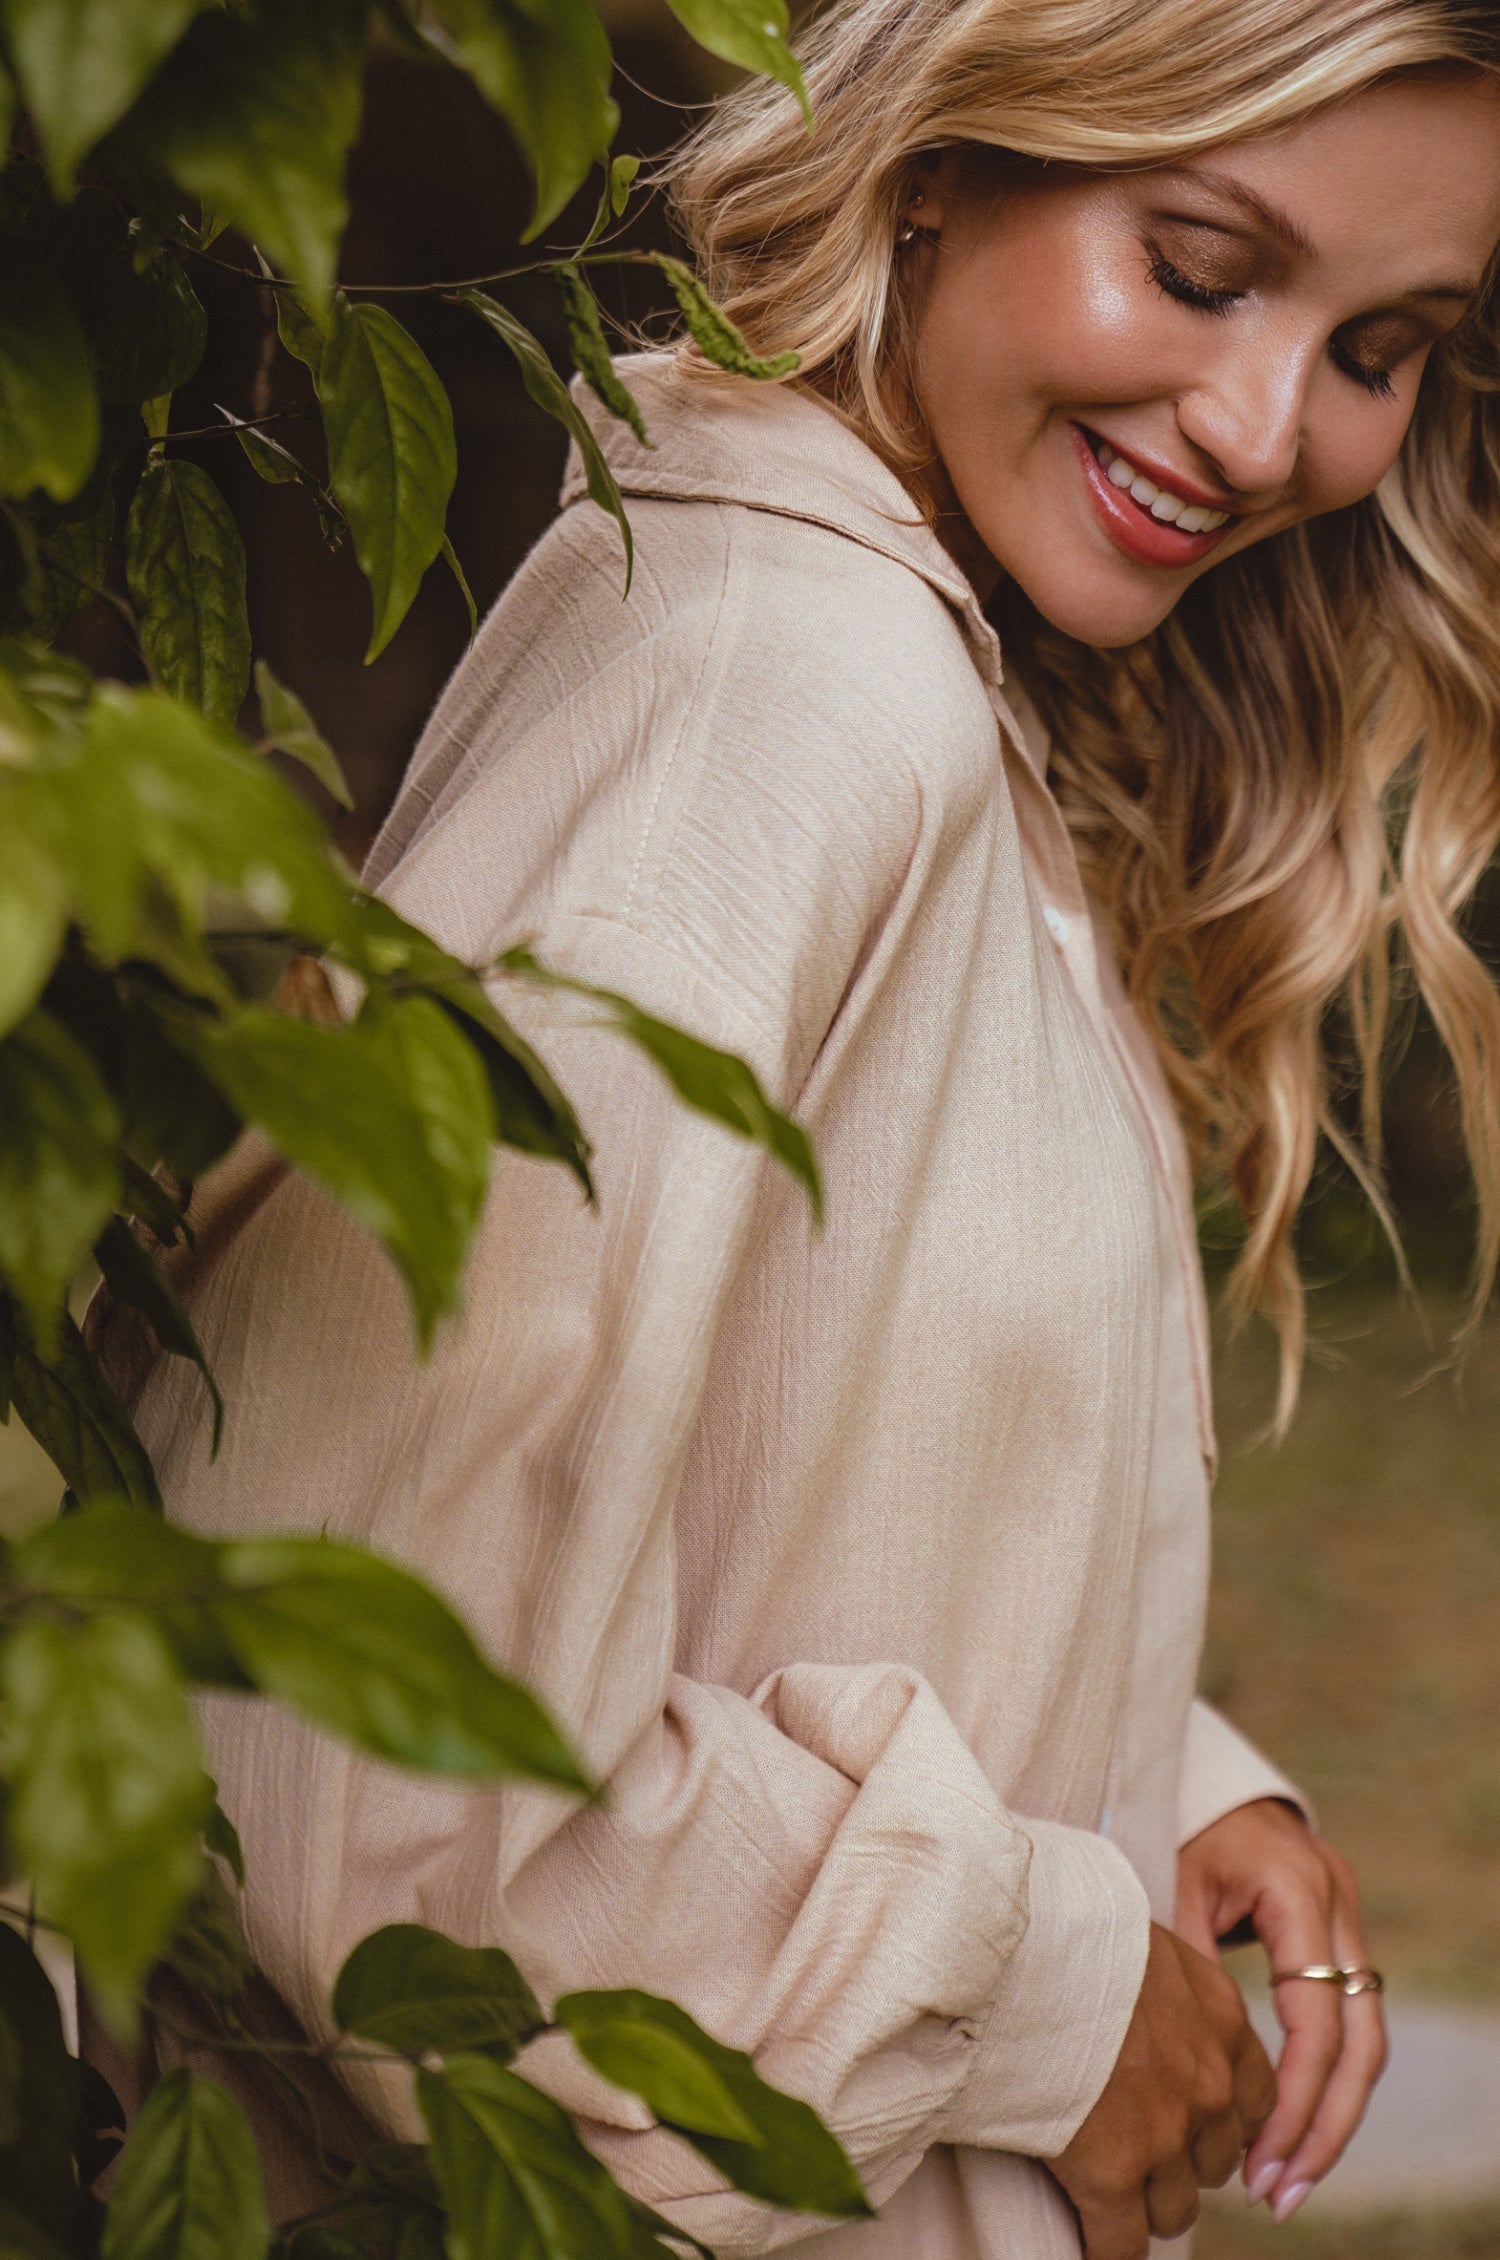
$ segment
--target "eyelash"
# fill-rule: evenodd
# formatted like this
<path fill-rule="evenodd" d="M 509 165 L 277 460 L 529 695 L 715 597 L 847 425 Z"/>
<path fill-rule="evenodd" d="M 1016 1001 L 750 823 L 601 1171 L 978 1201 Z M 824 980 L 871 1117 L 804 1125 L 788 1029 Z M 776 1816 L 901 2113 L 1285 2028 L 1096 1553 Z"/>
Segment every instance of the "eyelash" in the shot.
<path fill-rule="evenodd" d="M 1245 293 L 1223 289 L 1214 289 L 1196 282 L 1184 274 L 1160 251 L 1149 251 L 1148 270 L 1151 281 L 1167 295 L 1198 310 L 1217 316 L 1226 316 Z"/>
<path fill-rule="evenodd" d="M 1168 296 L 1195 309 L 1217 317 L 1225 317 L 1244 296 L 1243 292 L 1214 288 L 1198 283 L 1184 274 L 1160 251 L 1148 251 L 1148 271 L 1150 280 Z M 1388 372 L 1361 364 L 1352 357 L 1333 350 L 1332 357 L 1337 368 L 1373 396 L 1388 399 L 1393 397 L 1395 388 Z"/>

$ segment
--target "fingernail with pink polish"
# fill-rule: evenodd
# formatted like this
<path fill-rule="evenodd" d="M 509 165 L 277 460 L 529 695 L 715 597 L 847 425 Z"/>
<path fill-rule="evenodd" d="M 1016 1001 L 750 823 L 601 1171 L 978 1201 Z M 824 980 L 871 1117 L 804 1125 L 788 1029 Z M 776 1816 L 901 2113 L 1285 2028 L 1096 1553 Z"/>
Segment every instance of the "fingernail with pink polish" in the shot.
<path fill-rule="evenodd" d="M 1277 2225 L 1284 2224 L 1299 2208 L 1311 2193 L 1314 2184 L 1304 2179 L 1289 2184 L 1280 2191 L 1272 2208 L 1272 2216 Z"/>
<path fill-rule="evenodd" d="M 1260 2203 L 1271 2191 L 1284 2169 L 1285 2160 L 1273 2159 L 1263 2163 L 1246 2183 L 1246 2201 L 1250 2206 Z"/>

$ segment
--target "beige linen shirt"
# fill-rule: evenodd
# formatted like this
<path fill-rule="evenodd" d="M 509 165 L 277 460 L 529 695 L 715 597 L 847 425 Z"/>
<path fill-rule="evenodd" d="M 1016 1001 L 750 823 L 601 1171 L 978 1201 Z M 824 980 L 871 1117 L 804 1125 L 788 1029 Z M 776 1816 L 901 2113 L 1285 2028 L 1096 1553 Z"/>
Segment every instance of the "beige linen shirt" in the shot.
<path fill-rule="evenodd" d="M 611 521 L 575 501 L 522 567 L 444 695 L 371 866 L 389 899 L 473 962 L 529 936 L 547 958 L 745 1055 L 817 1142 L 829 1212 L 820 1236 L 799 1188 L 761 1154 L 675 1102 L 652 1067 L 580 1013 L 505 994 L 572 1093 L 597 1150 L 597 1209 L 559 1167 L 502 1154 L 468 1284 L 468 1313 L 422 1368 L 391 1267 L 316 1188 L 242 1151 L 213 1183 L 194 1315 L 232 1411 L 223 1453 L 210 1465 L 203 1398 L 184 1367 L 158 1367 L 138 1411 L 176 1511 L 205 1530 L 317 1527 L 389 1548 L 455 1598 L 495 1657 L 541 1689 L 610 1791 L 587 1811 L 535 1788 L 479 1793 L 382 1769 L 266 1707 L 216 1699 L 209 1726 L 222 1797 L 250 1845 L 249 1933 L 268 1974 L 313 2029 L 340 1959 L 366 1929 L 405 1918 L 510 1947 L 545 1999 L 569 1986 L 633 1984 L 673 1996 L 825 2115 L 853 2153 L 883 2218 L 831 2230 L 728 2193 L 695 2154 L 546 2039 L 531 2061 L 625 2181 L 726 2256 L 782 2247 L 868 2260 L 1077 2260 L 1074 2219 L 1044 2168 L 1098 2097 L 1143 1974 L 1149 1911 L 1170 1918 L 1175 1846 L 1223 1810 L 1286 1785 L 1192 1696 L 1203 1614 L 1209 1415 L 1204 1323 L 1184 1157 L 1163 1086 L 1088 912 L 1035 732 L 1006 703 L 996 642 L 964 580 L 878 459 L 808 394 L 693 382 L 657 355 L 627 364 L 655 446 L 600 420 L 638 543 L 629 601 Z M 400 2098 L 364 2087 L 365 2106 L 404 2128 Z"/>

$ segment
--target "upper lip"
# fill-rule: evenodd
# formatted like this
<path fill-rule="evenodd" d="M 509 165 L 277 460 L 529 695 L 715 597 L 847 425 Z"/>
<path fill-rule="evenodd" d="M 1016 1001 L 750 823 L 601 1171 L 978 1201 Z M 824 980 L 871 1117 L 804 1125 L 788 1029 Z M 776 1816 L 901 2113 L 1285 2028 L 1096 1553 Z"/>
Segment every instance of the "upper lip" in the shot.
<path fill-rule="evenodd" d="M 1243 509 L 1226 496 L 1216 493 L 1172 467 L 1164 464 L 1133 443 L 1127 444 L 1096 427 L 1083 427 L 1088 435 L 1105 442 L 1119 454 L 1125 457 L 1157 485 L 1189 503 L 1226 512 L 1233 516 L 1243 515 Z"/>

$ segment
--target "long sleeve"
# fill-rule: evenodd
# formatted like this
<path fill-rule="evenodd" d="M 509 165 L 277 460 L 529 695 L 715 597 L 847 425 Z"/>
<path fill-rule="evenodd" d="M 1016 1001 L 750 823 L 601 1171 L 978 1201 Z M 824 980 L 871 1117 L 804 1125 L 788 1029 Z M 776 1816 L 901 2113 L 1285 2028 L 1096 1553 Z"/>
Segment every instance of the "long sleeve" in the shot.
<path fill-rule="evenodd" d="M 1218 1712 L 1200 1698 L 1194 1701 L 1190 1714 L 1179 1795 L 1178 1842 L 1181 1846 L 1229 1812 L 1262 1798 L 1279 1799 L 1293 1805 L 1311 1824 L 1315 1818 L 1312 1807 L 1301 1791 Z"/>
<path fill-rule="evenodd" d="M 670 1995 L 828 2118 L 880 2199 L 940 2140 L 1044 2154 L 1065 2144 L 1107 2078 L 1138 1989 L 1146 1950 L 1145 1896 L 1123 1855 L 1088 1829 L 1010 1812 L 925 1675 L 900 1653 L 857 1662 L 791 1659 L 752 1685 L 685 1671 L 679 1528 L 704 1510 L 683 1482 L 727 1313 L 751 1273 L 770 1265 L 855 1345 L 860 1330 L 859 1184 L 832 1177 L 827 1240 L 817 1243 L 802 1192 L 762 1155 L 676 1102 L 655 1069 L 613 1035 L 529 1007 L 523 1017 L 579 1109 L 596 1150 L 597 1209 L 558 1168 L 503 1154 L 468 1278 L 466 1319 L 419 1368 L 396 1284 L 379 1253 L 315 1188 L 284 1175 L 218 1256 L 194 1298 L 194 1315 L 233 1411 L 224 1451 L 210 1468 L 187 1381 L 159 1369 L 140 1416 L 177 1512 L 209 1531 L 299 1524 L 365 1540 L 408 1560 L 457 1601 L 489 1653 L 540 1691 L 608 1792 L 587 1809 L 532 1787 L 480 1793 L 395 1775 L 303 1730 L 285 1715 L 223 1699 L 211 1706 L 212 1760 L 250 1852 L 250 1938 L 269 1975 L 315 2030 L 340 1959 L 375 1924 L 409 1918 L 510 1948 L 544 2000 L 569 1987 L 633 1984 Z M 774 1095 L 836 1138 L 860 1016 L 899 924 L 917 928 L 955 854 L 953 830 L 900 775 L 898 755 L 932 707 L 919 685 L 877 682 L 843 726 L 844 770 L 806 758 L 810 681 L 751 652 L 738 679 L 712 636 L 672 662 L 693 695 L 671 714 L 652 708 L 662 670 L 579 695 L 561 725 L 519 739 L 505 791 L 489 768 L 446 800 L 390 884 L 397 905 L 469 954 L 532 930 L 553 960 L 749 1057 Z M 702 2160 L 547 2041 L 535 2064 L 626 2182 L 725 2254 L 766 2251 L 810 2227 L 724 2191 Z M 623 751 L 601 772 L 598 743 L 624 713 Z M 879 1566 L 850 1558 L 851 1584 L 868 1586 Z"/>

